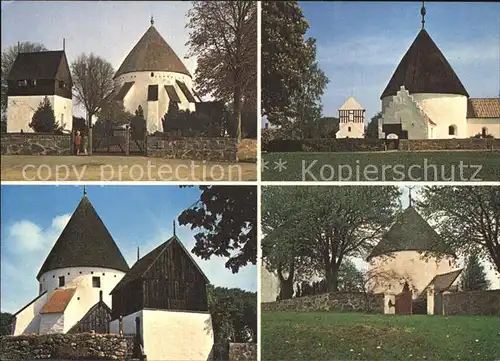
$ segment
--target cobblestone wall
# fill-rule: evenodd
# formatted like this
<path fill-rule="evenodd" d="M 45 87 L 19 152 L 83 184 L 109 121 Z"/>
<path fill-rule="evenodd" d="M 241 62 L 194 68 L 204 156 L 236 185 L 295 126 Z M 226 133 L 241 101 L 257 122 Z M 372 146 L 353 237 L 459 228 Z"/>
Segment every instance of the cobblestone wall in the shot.
<path fill-rule="evenodd" d="M 491 290 L 487 291 L 474 291 L 444 294 L 443 297 L 443 306 L 445 315 L 463 315 L 486 316 L 500 316 L 500 290 Z"/>
<path fill-rule="evenodd" d="M 72 144 L 71 135 L 40 134 L 28 133 L 21 134 L 19 133 L 10 133 L 1 135 L 1 155 L 72 155 Z"/>

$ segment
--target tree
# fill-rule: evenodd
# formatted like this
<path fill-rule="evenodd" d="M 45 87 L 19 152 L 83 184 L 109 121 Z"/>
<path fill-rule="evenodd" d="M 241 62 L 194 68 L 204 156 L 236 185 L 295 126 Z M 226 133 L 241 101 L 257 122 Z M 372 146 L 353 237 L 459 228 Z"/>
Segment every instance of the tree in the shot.
<path fill-rule="evenodd" d="M 281 230 L 265 236 L 288 244 L 288 247 L 281 245 L 282 252 L 288 252 L 289 259 L 300 255 L 310 259 L 311 264 L 319 266 L 326 279 L 328 291 L 337 291 L 339 271 L 343 261 L 348 257 L 355 257 L 364 256 L 380 238 L 392 222 L 395 215 L 399 208 L 398 199 L 400 192 L 397 187 L 307 187 L 293 200 L 295 204 L 287 223 L 279 227 Z M 283 207 L 287 207 L 287 200 L 283 199 Z M 297 251 L 297 243 L 302 244 Z M 263 208 L 266 201 L 263 197 Z"/>
<path fill-rule="evenodd" d="M 212 317 L 212 323 L 214 331 L 214 342 L 217 344 L 229 342 L 247 342 L 256 340 L 257 332 L 257 294 L 254 292 L 249 292 L 236 288 L 230 288 L 216 287 L 212 285 L 208 285 L 207 290 L 209 311 Z"/>
<path fill-rule="evenodd" d="M 7 114 L 3 113 L 1 115 L 1 133 L 6 133 L 7 131 L 7 122 L 6 115 Z"/>
<path fill-rule="evenodd" d="M 257 71 L 257 3 L 253 1 L 192 1 L 192 7 L 188 13 L 188 22 L 187 27 L 191 29 L 188 44 L 190 48 L 189 56 L 197 56 L 198 65 L 195 74 L 195 78 L 198 85 L 197 92 L 201 95 L 211 95 L 218 99 L 229 101 L 232 97 L 233 109 L 237 125 L 237 139 L 241 141 L 241 113 L 242 103 L 245 98 L 256 97 Z"/>
<path fill-rule="evenodd" d="M 199 200 L 190 207 L 182 212 L 178 219 L 180 225 L 190 225 L 191 229 L 202 228 L 195 236 L 196 242 L 192 252 L 203 259 L 210 259 L 213 255 L 228 258 L 225 266 L 235 273 L 242 267 L 249 263 L 256 264 L 257 242 L 257 189 L 253 186 L 218 186 L 204 185 L 199 187 L 202 192 Z"/>
<path fill-rule="evenodd" d="M 486 278 L 486 274 L 478 256 L 476 252 L 473 252 L 469 257 L 467 261 L 466 266 L 463 272 L 461 280 L 461 285 L 462 289 L 466 291 L 470 291 L 487 290 L 489 287 L 489 282 Z"/>
<path fill-rule="evenodd" d="M 274 125 L 281 126 L 289 123 L 291 118 L 295 118 L 296 114 L 293 99 L 303 80 L 303 76 L 312 64 L 310 43 L 306 42 L 304 36 L 310 25 L 305 19 L 302 10 L 296 1 L 262 1 L 262 44 L 261 48 L 262 98 L 263 115 L 267 115 L 268 122 Z"/>
<path fill-rule="evenodd" d="M 135 112 L 135 116 L 142 118 L 140 119 L 145 119 L 144 114 L 144 113 L 143 109 L 141 105 L 139 105 Z"/>
<path fill-rule="evenodd" d="M 339 269 L 338 282 L 338 291 L 355 292 L 363 292 L 364 275 L 355 265 L 350 259 L 345 259 L 342 263 Z"/>
<path fill-rule="evenodd" d="M 459 255 L 465 256 L 475 252 L 480 259 L 491 262 L 500 273 L 500 187 L 488 186 L 475 187 L 469 186 L 454 187 L 449 185 L 439 187 L 426 187 L 421 191 L 422 199 L 417 205 L 423 214 L 436 222 L 436 229 L 440 235 L 441 242 L 427 253 L 439 256 L 449 253 L 450 250 Z"/>
<path fill-rule="evenodd" d="M 10 329 L 14 317 L 12 314 L 5 312 L 1 312 L 0 315 L 0 336 L 9 335 L 11 334 Z"/>
<path fill-rule="evenodd" d="M 22 52 L 24 53 L 29 52 L 39 52 L 47 50 L 45 46 L 40 43 L 22 42 L 17 45 L 9 46 L 6 50 L 2 52 L 1 59 L 1 70 L 2 74 L 1 87 L 1 110 L 2 114 L 6 112 L 7 108 L 7 93 L 8 89 L 7 78 L 18 54 Z"/>
<path fill-rule="evenodd" d="M 114 71 L 112 65 L 105 60 L 91 53 L 90 55 L 82 54 L 71 64 L 71 70 L 74 88 L 74 94 L 76 101 L 86 109 L 88 125 L 89 154 L 92 155 L 92 119 L 102 107 L 104 99 L 112 92 L 114 86 L 113 79 Z"/>
<path fill-rule="evenodd" d="M 97 127 L 97 122 L 102 122 L 107 128 L 111 128 L 120 127 L 126 124 L 129 124 L 131 120 L 134 115 L 126 110 L 122 101 L 109 100 L 105 100 L 97 114 L 97 121 L 95 126 Z"/>
<path fill-rule="evenodd" d="M 382 112 L 378 112 L 375 116 L 372 117 L 370 121 L 365 128 L 365 138 L 376 139 L 380 138 L 379 137 L 378 127 L 379 121 L 382 117 Z"/>
<path fill-rule="evenodd" d="M 55 115 L 50 101 L 46 95 L 40 103 L 32 118 L 32 120 L 28 126 L 38 133 L 48 133 L 61 134 L 63 129 L 61 125 L 56 121 Z"/>

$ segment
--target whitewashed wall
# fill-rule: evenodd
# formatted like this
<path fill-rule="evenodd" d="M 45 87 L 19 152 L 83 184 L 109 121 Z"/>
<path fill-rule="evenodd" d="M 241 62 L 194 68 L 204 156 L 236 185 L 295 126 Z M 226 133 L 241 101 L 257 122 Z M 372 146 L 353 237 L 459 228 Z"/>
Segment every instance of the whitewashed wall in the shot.
<path fill-rule="evenodd" d="M 143 310 L 144 348 L 146 354 L 149 360 L 174 360 L 179 361 L 208 360 L 211 354 L 214 338 L 211 317 L 209 313 L 182 312 L 155 310 Z"/>
<path fill-rule="evenodd" d="M 185 74 L 169 72 L 156 72 L 147 71 L 143 72 L 135 72 L 123 74 L 115 79 L 115 86 L 117 90 L 126 82 L 135 82 L 124 99 L 124 105 L 126 110 L 134 114 L 140 104 L 143 109 L 144 113 L 147 118 L 147 124 L 148 132 L 162 131 L 161 119 L 168 110 L 169 103 L 169 99 L 164 86 L 167 85 L 173 85 L 181 101 L 179 105 L 179 110 L 184 110 L 188 109 L 191 111 L 195 111 L 195 105 L 189 102 L 176 83 L 177 80 L 184 82 L 189 90 L 192 91 L 192 78 Z M 158 85 L 158 102 L 147 102 L 148 85 L 154 85 Z"/>
<path fill-rule="evenodd" d="M 43 334 L 62 333 L 64 332 L 64 313 L 50 313 L 46 314 L 41 314 L 41 321 L 39 334 Z"/>
<path fill-rule="evenodd" d="M 416 251 L 400 251 L 394 252 L 392 256 L 378 256 L 371 259 L 369 263 L 369 271 L 374 275 L 380 275 L 371 279 L 368 285 L 369 290 L 374 293 L 386 293 L 391 292 L 396 294 L 402 292 L 402 279 L 407 279 L 411 287 L 416 289 L 413 295 L 414 299 L 427 287 L 433 278 L 437 275 L 450 272 L 456 270 L 456 263 L 450 256 L 438 261 L 435 258 L 427 260 L 423 258 L 421 254 Z"/>
<path fill-rule="evenodd" d="M 48 300 L 47 294 L 45 294 L 32 303 L 17 315 L 16 316 L 16 321 L 14 330 L 13 335 L 19 335 L 25 333 L 36 333 L 39 331 L 41 318 L 39 313 Z"/>
<path fill-rule="evenodd" d="M 340 123 L 339 126 L 339 130 L 336 134 L 336 138 L 364 138 L 364 122 L 358 122 L 356 123 L 352 122 L 348 122 L 346 123 Z M 350 133 L 349 131 L 349 126 L 351 129 Z"/>
<path fill-rule="evenodd" d="M 144 331 L 142 327 L 143 311 L 141 310 L 123 317 L 123 333 L 128 334 L 136 334 L 136 329 L 135 320 L 138 316 L 141 320 L 141 335 L 144 340 Z M 110 333 L 119 334 L 119 319 L 110 322 Z"/>
<path fill-rule="evenodd" d="M 21 131 L 26 132 L 33 132 L 33 128 L 28 127 L 36 110 L 45 97 L 46 96 L 8 96 L 7 119 L 7 132 L 12 133 L 17 133 Z M 61 120 L 64 124 L 64 129 L 70 131 L 72 127 L 72 121 L 73 109 L 72 100 L 58 96 L 50 95 L 48 98 L 52 105 L 56 119 L 61 126 Z"/>
<path fill-rule="evenodd" d="M 495 138 L 500 138 L 500 118 L 467 118 L 468 130 L 468 136 L 472 137 L 479 133 L 479 134 L 483 134 L 481 133 L 484 126 L 487 130 L 487 134 L 491 134 Z"/>

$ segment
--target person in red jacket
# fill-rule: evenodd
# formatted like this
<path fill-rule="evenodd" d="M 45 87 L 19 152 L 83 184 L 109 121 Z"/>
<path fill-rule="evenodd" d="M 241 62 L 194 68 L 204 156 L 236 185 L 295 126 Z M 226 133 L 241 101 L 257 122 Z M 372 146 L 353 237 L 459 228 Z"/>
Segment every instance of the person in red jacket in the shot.
<path fill-rule="evenodd" d="M 76 155 L 78 155 L 80 154 L 81 142 L 82 138 L 81 140 L 80 132 L 78 131 L 77 131 L 74 138 L 74 143 L 76 151 Z"/>

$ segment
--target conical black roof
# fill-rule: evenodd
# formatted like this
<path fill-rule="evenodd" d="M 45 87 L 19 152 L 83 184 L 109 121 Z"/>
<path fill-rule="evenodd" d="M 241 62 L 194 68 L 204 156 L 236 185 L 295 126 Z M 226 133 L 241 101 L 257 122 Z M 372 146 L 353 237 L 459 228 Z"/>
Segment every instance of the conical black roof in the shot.
<path fill-rule="evenodd" d="M 120 251 L 109 232 L 86 196 L 84 195 L 58 239 L 43 264 L 37 276 L 38 280 L 42 274 L 54 269 L 70 267 L 100 267 L 118 270 L 125 272 L 129 272 L 129 267 Z"/>
<path fill-rule="evenodd" d="M 395 71 L 387 86 L 381 95 L 381 99 L 388 96 L 394 96 L 399 90 L 402 85 L 411 93 L 432 93 L 455 94 L 469 96 L 466 90 L 451 66 L 425 29 L 422 29 L 402 59 Z"/>
<path fill-rule="evenodd" d="M 378 244 L 374 247 L 367 260 L 377 256 L 399 251 L 430 251 L 435 249 L 435 244 L 440 241 L 440 237 L 437 233 L 423 218 L 414 208 L 410 206 L 400 216 Z"/>
<path fill-rule="evenodd" d="M 152 24 L 149 28 L 130 52 L 125 59 L 116 73 L 114 78 L 126 73 L 141 71 L 154 71 L 175 72 L 184 74 L 191 76 L 189 72 L 183 63 L 168 44 Z"/>

